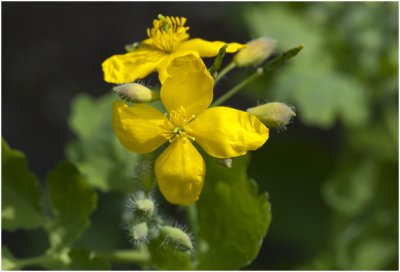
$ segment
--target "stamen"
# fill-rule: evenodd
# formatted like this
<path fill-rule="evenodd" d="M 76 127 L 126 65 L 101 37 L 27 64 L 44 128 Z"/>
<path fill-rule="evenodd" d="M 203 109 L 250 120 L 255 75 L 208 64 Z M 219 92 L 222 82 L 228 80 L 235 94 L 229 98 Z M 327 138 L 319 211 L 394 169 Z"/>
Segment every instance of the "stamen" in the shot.
<path fill-rule="evenodd" d="M 185 26 L 186 18 L 182 17 L 173 17 L 158 15 L 158 19 L 153 21 L 153 28 L 147 29 L 147 33 L 148 37 L 152 40 L 152 45 L 165 52 L 171 53 L 178 44 L 185 40 L 189 38 L 189 34 L 185 32 L 189 31 L 189 27 Z"/>
<path fill-rule="evenodd" d="M 171 143 L 177 138 L 181 138 L 184 143 L 188 137 L 191 141 L 195 141 L 195 137 L 188 135 L 193 131 L 187 126 L 195 117 L 195 115 L 191 115 L 189 119 L 187 115 L 185 110 L 182 106 L 176 111 L 172 111 L 168 114 L 169 113 L 164 113 L 165 119 L 160 126 L 161 130 L 161 134 Z"/>

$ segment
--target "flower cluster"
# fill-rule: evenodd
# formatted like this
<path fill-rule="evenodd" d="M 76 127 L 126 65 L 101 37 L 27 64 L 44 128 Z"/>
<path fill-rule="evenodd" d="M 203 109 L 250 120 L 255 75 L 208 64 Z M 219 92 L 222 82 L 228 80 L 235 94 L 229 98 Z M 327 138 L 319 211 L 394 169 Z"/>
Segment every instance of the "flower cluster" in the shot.
<path fill-rule="evenodd" d="M 211 42 L 200 39 L 189 39 L 188 29 L 185 18 L 159 16 L 153 23 L 153 28 L 147 30 L 148 39 L 141 42 L 138 48 L 123 55 L 115 55 L 106 60 L 103 64 L 104 77 L 107 82 L 116 83 L 129 83 L 129 87 L 122 87 L 125 95 L 135 89 L 133 81 L 157 70 L 161 84 L 160 99 L 167 112 L 165 113 L 146 103 L 135 103 L 131 105 L 119 100 L 113 104 L 112 117 L 113 128 L 120 142 L 129 150 L 139 153 L 148 153 L 167 145 L 155 163 L 155 172 L 159 189 L 167 200 L 172 204 L 190 205 L 197 201 L 202 190 L 206 173 L 205 163 L 197 148 L 201 147 L 208 155 L 218 158 L 230 158 L 243 155 L 262 146 L 268 140 L 269 130 L 257 117 L 247 112 L 222 106 L 210 107 L 213 97 L 214 80 L 200 57 L 214 57 L 226 43 L 219 41 Z M 245 46 L 238 43 L 227 43 L 226 53 L 234 53 Z"/>

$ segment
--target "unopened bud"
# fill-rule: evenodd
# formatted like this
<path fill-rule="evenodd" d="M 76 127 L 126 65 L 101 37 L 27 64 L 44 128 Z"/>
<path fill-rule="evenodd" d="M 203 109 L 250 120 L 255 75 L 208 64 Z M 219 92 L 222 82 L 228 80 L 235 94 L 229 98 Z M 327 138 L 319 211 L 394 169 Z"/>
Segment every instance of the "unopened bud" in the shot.
<path fill-rule="evenodd" d="M 118 96 L 125 100 L 129 102 L 142 103 L 151 102 L 159 99 L 159 95 L 157 93 L 142 85 L 137 83 L 127 83 L 129 84 L 125 84 L 114 87 L 113 90 Z"/>
<path fill-rule="evenodd" d="M 253 65 L 256 66 L 260 64 L 269 57 L 272 53 L 276 46 L 276 41 L 270 39 L 265 37 L 261 38 L 258 38 L 247 43 L 245 47 L 238 52 L 234 57 L 234 61 L 238 67 L 241 67 Z"/>
<path fill-rule="evenodd" d="M 131 233 L 132 238 L 134 242 L 142 242 L 147 241 L 148 229 L 148 227 L 146 223 L 144 222 L 132 226 Z"/>
<path fill-rule="evenodd" d="M 173 246 L 177 250 L 183 252 L 187 252 L 192 250 L 193 246 L 190 238 L 189 235 L 180 229 L 175 227 L 165 226 L 161 226 L 160 230 L 162 234 L 165 238 L 167 243 Z"/>
<path fill-rule="evenodd" d="M 232 158 L 220 158 L 222 159 L 218 159 L 218 162 L 222 165 L 228 168 L 231 168 L 232 166 Z"/>
<path fill-rule="evenodd" d="M 254 115 L 269 128 L 282 128 L 289 124 L 292 117 L 296 116 L 296 114 L 292 108 L 282 103 L 278 102 L 267 103 L 262 105 L 247 109 L 247 112 Z"/>
<path fill-rule="evenodd" d="M 155 211 L 155 207 L 154 202 L 150 199 L 140 199 L 142 200 L 137 200 L 135 203 L 135 212 L 142 216 L 149 217 L 153 216 L 153 215 Z"/>

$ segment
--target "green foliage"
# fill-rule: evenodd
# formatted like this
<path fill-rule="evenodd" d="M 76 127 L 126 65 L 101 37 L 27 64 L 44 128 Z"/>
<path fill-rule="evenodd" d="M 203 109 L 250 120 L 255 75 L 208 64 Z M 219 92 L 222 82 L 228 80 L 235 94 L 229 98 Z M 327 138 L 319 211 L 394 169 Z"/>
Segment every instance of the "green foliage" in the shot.
<path fill-rule="evenodd" d="M 16 270 L 20 269 L 15 263 L 15 259 L 11 252 L 10 251 L 6 246 L 2 246 L 1 253 L 2 251 L 2 270 Z"/>
<path fill-rule="evenodd" d="M 56 251 L 61 248 L 70 246 L 74 242 L 81 236 L 82 232 L 88 228 L 90 224 L 89 215 L 95 210 L 97 203 L 97 195 L 89 186 L 86 181 L 82 177 L 77 169 L 73 164 L 67 162 L 63 162 L 57 165 L 56 169 L 49 174 L 48 181 L 49 192 L 53 209 L 53 219 L 49 228 L 50 242 L 52 251 Z"/>
<path fill-rule="evenodd" d="M 103 259 L 102 259 L 96 256 L 89 251 L 85 249 L 72 249 L 69 253 L 69 257 L 71 261 L 65 269 L 68 270 L 109 270 L 110 268 L 110 264 Z"/>
<path fill-rule="evenodd" d="M 314 146 L 322 145 L 331 146 L 335 151 L 325 153 L 332 160 L 330 172 L 326 169 L 325 176 L 320 178 L 321 206 L 327 204 L 331 211 L 325 213 L 327 219 L 307 218 L 313 222 L 318 221 L 318 225 L 330 223 L 330 228 L 325 237 L 326 242 L 313 249 L 312 237 L 305 237 L 309 242 L 296 247 L 291 240 L 307 235 L 309 228 L 303 226 L 299 234 L 291 236 L 288 229 L 271 229 L 271 236 L 280 237 L 280 244 L 289 244 L 288 250 L 304 252 L 314 250 L 314 259 L 306 255 L 298 259 L 292 258 L 286 259 L 287 263 L 297 263 L 296 267 L 277 262 L 277 269 L 359 269 L 397 269 L 398 245 L 397 241 L 398 201 L 397 189 L 398 177 L 398 102 L 398 3 L 376 3 L 321 3 L 257 4 L 248 8 L 243 14 L 249 28 L 254 36 L 264 35 L 277 40 L 279 47 L 283 49 L 297 43 L 305 43 L 305 48 L 300 55 L 277 73 L 269 73 L 265 81 L 253 86 L 252 95 L 258 98 L 271 99 L 292 103 L 301 122 L 300 126 L 303 131 L 295 135 L 304 144 L 308 138 L 315 141 Z M 304 162 L 291 162 L 287 159 L 284 166 L 292 170 L 286 174 L 269 172 L 269 178 L 279 174 L 280 179 L 306 184 L 310 177 L 305 170 L 296 167 Z M 308 160 L 312 158 L 314 169 L 327 168 L 325 162 L 308 154 L 308 148 L 306 144 L 303 150 L 294 151 L 291 145 L 286 150 Z M 293 195 L 289 193 L 284 198 L 281 190 L 281 199 L 274 201 L 274 205 L 282 211 L 274 218 L 275 226 L 283 225 L 280 217 L 282 212 L 291 213 L 279 202 L 288 203 L 293 202 Z M 312 198 L 314 189 L 303 192 L 304 198 Z M 276 195 L 275 186 L 271 185 L 271 194 Z M 318 211 L 316 207 L 307 211 L 311 213 Z M 309 127 L 324 128 L 324 135 L 320 130 Z M 289 137 L 285 145 L 294 140 Z M 296 215 L 291 214 L 292 221 Z"/>
<path fill-rule="evenodd" d="M 249 161 L 249 156 L 244 156 L 233 159 L 232 168 L 227 168 L 219 164 L 214 158 L 207 158 L 207 173 L 205 183 L 204 190 L 198 203 L 199 243 L 199 263 L 197 268 L 202 270 L 209 269 L 239 269 L 249 264 L 257 255 L 264 237 L 265 236 L 271 220 L 270 205 L 266 194 L 258 194 L 257 191 L 256 183 L 248 178 L 246 171 Z"/>
<path fill-rule="evenodd" d="M 55 170 L 48 175 L 48 192 L 52 207 L 52 215 L 46 215 L 40 205 L 43 200 L 41 196 L 41 189 L 37 180 L 28 170 L 28 166 L 24 153 L 11 149 L 3 139 L 2 146 L 2 160 L 4 172 L 2 185 L 3 193 L 3 228 L 7 230 L 14 230 L 18 228 L 44 228 L 49 236 L 50 247 L 44 255 L 25 259 L 14 258 L 12 254 L 7 248 L 3 247 L 3 269 L 17 269 L 32 265 L 37 265 L 52 269 L 63 269 L 89 267 L 105 267 L 104 262 L 97 259 L 84 250 L 76 250 L 70 248 L 73 244 L 90 225 L 89 217 L 96 207 L 97 195 L 90 187 L 73 164 L 68 162 L 62 162 L 57 165 Z"/>
<path fill-rule="evenodd" d="M 2 219 L 2 227 L 6 230 L 15 230 L 20 228 L 29 229 L 43 226 L 46 220 L 43 210 L 40 204 L 41 194 L 39 184 L 37 179 L 29 170 L 27 161 L 24 154 L 19 151 L 11 149 L 3 139 L 2 141 Z"/>
<path fill-rule="evenodd" d="M 367 99 L 364 93 L 365 87 L 360 81 L 350 77 L 347 73 L 340 72 L 334 68 L 336 56 L 327 53 L 329 39 L 324 39 L 323 30 L 320 23 L 312 23 L 303 19 L 300 15 L 278 6 L 267 5 L 262 7 L 249 9 L 245 16 L 253 35 L 260 36 L 264 35 L 278 40 L 281 48 L 286 48 L 299 43 L 305 43 L 305 48 L 300 55 L 288 68 L 275 76 L 271 85 L 268 89 L 274 100 L 291 102 L 298 108 L 300 117 L 305 124 L 328 128 L 334 125 L 337 118 L 349 125 L 362 125 L 368 120 Z"/>
<path fill-rule="evenodd" d="M 113 191 L 126 192 L 133 192 L 135 188 L 135 166 L 140 166 L 139 162 L 139 156 L 127 150 L 120 144 L 113 131 L 111 125 L 111 110 L 113 101 L 117 98 L 111 93 L 95 100 L 87 95 L 81 95 L 77 96 L 72 104 L 72 114 L 69 119 L 70 126 L 78 138 L 68 146 L 66 150 L 67 156 L 71 161 L 75 162 L 79 169 L 85 176 L 91 185 L 105 192 Z"/>
<path fill-rule="evenodd" d="M 190 254 L 182 253 L 179 252 L 172 247 L 167 246 L 163 245 L 164 241 L 162 238 L 152 240 L 149 245 L 149 249 L 151 252 L 151 259 L 148 265 L 144 265 L 144 269 L 152 268 L 150 269 L 169 270 L 192 270 L 193 267 Z"/>

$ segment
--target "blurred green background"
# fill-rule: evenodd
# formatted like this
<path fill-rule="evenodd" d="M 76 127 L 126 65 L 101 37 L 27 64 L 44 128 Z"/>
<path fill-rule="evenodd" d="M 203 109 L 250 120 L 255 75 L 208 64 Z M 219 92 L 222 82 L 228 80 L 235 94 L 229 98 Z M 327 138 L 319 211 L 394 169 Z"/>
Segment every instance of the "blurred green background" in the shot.
<path fill-rule="evenodd" d="M 248 3 L 230 2 L 208 3 L 20 3 L 2 2 L 2 84 L 2 135 L 12 148 L 22 150 L 27 156 L 31 169 L 42 181 L 59 160 L 68 158 L 80 164 L 81 170 L 87 174 L 129 179 L 132 171 L 127 162 L 133 164 L 136 159 L 118 151 L 109 125 L 102 124 L 109 116 L 110 97 L 102 97 L 112 86 L 103 82 L 100 63 L 110 55 L 124 52 L 124 45 L 145 38 L 145 30 L 157 14 L 187 16 L 191 36 L 212 40 L 245 42 L 253 38 L 267 36 L 278 41 L 278 50 L 283 51 L 304 42 L 306 48 L 288 63 L 249 86 L 226 104 L 242 109 L 264 102 L 279 101 L 296 107 L 297 117 L 285 131 L 271 131 L 270 139 L 262 149 L 252 153 L 248 175 L 258 181 L 259 191 L 268 191 L 272 208 L 272 222 L 258 257 L 247 269 L 362 269 L 398 270 L 398 2 Z M 92 226 L 77 244 L 97 249 L 130 248 L 122 226 L 121 215 L 126 197 L 123 186 L 112 190 L 98 177 L 96 187 L 101 189 L 98 208 L 92 216 Z M 48 245 L 44 231 L 2 231 L 2 241 L 18 258 L 39 255 Z M 216 86 L 216 96 L 249 74 L 250 70 L 235 71 Z M 156 85 L 157 80 L 154 76 L 145 82 Z M 112 268 L 132 269 L 136 267 L 120 265 Z M 121 162 L 119 169 L 109 160 Z"/>

